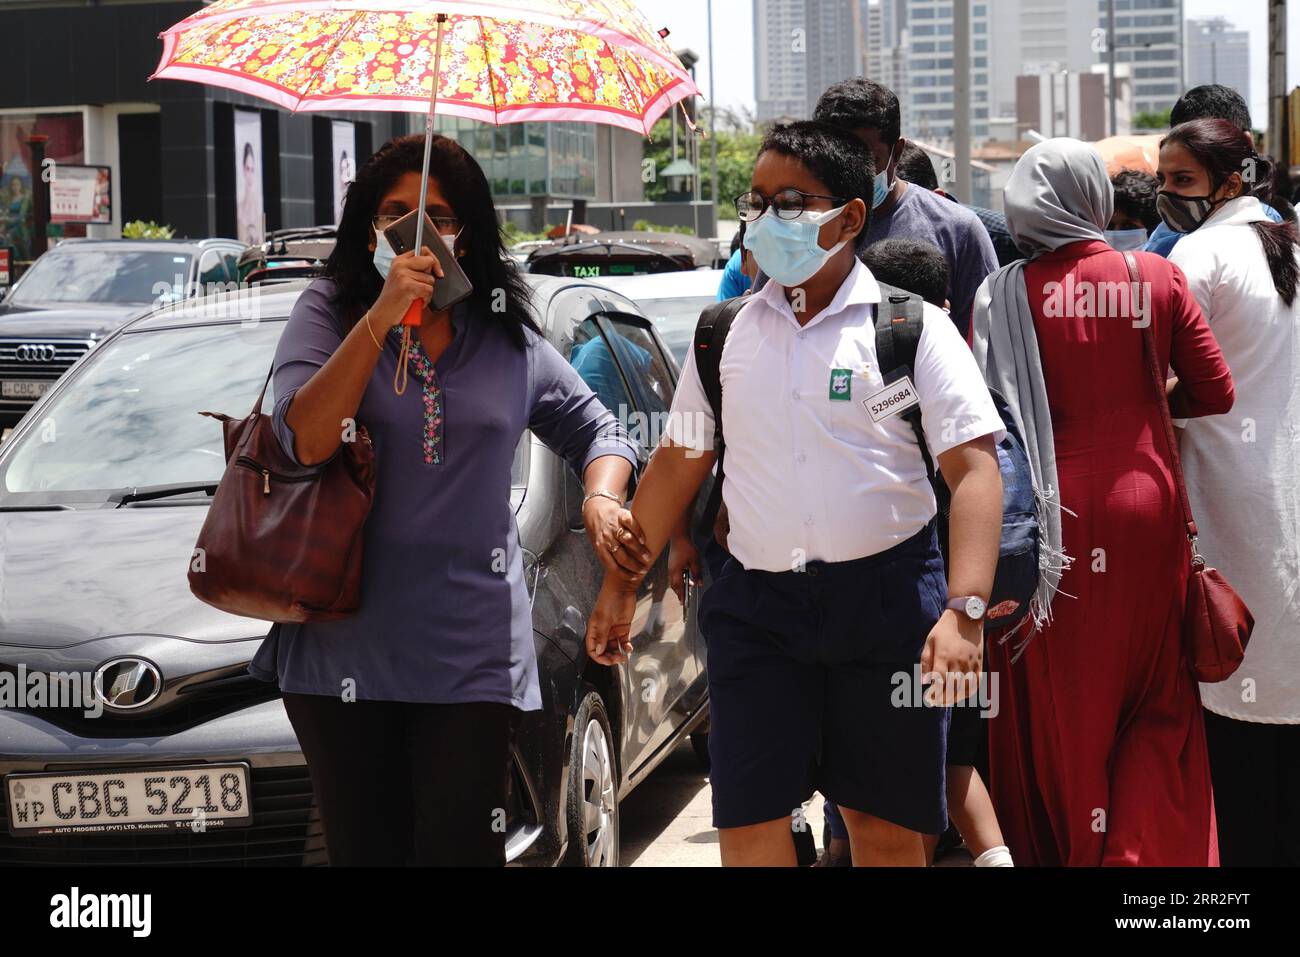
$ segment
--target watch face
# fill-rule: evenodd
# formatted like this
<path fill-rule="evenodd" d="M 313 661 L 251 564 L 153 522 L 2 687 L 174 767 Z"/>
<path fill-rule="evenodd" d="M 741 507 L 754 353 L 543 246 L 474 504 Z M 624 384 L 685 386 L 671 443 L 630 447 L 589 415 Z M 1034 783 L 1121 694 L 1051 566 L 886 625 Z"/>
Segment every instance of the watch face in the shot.
<path fill-rule="evenodd" d="M 977 620 L 982 618 L 986 610 L 986 604 L 982 599 L 973 596 L 966 599 L 965 613 L 969 618 Z"/>

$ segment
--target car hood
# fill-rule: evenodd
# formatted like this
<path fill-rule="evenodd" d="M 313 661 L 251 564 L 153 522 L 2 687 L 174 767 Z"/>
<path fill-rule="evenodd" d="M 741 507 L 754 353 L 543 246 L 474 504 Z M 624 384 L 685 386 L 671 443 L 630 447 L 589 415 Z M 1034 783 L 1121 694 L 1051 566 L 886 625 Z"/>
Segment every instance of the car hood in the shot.
<path fill-rule="evenodd" d="M 267 622 L 233 616 L 202 603 L 192 596 L 185 573 L 207 508 L 202 505 L 171 506 L 0 513 L 0 664 L 24 664 L 30 669 L 92 669 L 111 656 L 129 654 L 150 658 L 171 676 L 247 662 L 270 627 Z"/>
<path fill-rule="evenodd" d="M 132 319 L 151 311 L 152 305 L 133 303 L 108 305 L 92 304 L 76 304 L 45 307 L 14 304 L 0 304 L 0 338 L 25 337 L 100 338 L 110 333 Z"/>

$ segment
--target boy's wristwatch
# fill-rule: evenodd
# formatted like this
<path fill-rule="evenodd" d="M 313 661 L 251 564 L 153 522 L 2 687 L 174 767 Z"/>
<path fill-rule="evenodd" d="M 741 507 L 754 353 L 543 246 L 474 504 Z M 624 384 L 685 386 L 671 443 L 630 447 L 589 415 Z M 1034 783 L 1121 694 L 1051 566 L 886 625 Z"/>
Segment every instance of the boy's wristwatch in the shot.
<path fill-rule="evenodd" d="M 978 621 L 984 618 L 987 608 L 987 602 L 977 596 L 966 596 L 949 599 L 944 608 L 958 611 L 971 620 Z"/>

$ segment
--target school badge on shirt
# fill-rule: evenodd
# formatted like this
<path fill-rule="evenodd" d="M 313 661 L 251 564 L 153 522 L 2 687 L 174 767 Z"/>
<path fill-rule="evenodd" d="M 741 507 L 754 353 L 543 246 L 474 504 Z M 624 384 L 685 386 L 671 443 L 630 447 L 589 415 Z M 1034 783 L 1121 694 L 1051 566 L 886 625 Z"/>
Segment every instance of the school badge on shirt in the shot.
<path fill-rule="evenodd" d="M 844 401 L 849 401 L 851 397 L 852 370 L 836 368 L 831 370 L 829 384 L 829 400 Z"/>

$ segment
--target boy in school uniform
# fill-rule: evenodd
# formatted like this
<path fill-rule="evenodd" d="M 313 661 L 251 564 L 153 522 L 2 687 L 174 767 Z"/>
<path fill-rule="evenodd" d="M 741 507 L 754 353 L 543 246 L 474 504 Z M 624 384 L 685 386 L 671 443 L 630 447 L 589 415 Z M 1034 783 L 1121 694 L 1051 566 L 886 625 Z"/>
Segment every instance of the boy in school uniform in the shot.
<path fill-rule="evenodd" d="M 995 449 L 1003 427 L 968 347 L 943 311 L 927 305 L 908 399 L 898 401 L 900 381 L 885 387 L 875 356 L 874 313 L 881 289 L 857 256 L 868 226 L 874 171 L 870 153 L 852 134 L 820 122 L 776 126 L 765 138 L 755 163 L 751 191 L 737 198 L 737 213 L 747 224 L 745 244 L 770 281 L 738 312 L 720 357 L 730 558 L 701 603 L 701 623 L 708 645 L 713 806 L 724 865 L 794 865 L 792 818 L 816 789 L 836 800 L 845 816 L 855 865 L 925 865 L 922 836 L 946 827 L 944 757 L 950 705 L 965 694 L 944 676 L 976 676 L 983 660 L 982 612 L 991 590 L 1001 531 L 1001 483 Z M 715 463 L 713 416 L 691 353 L 666 428 L 630 506 L 638 528 L 627 532 L 627 545 L 658 554 Z M 589 622 L 586 648 L 594 661 L 614 666 L 635 651 L 631 633 L 637 586 L 606 577 Z M 899 413 L 919 403 L 931 453 L 952 490 L 948 581 L 934 534 L 936 506 L 914 431 Z M 917 664 L 937 681 L 926 696 L 895 693 Z"/>

